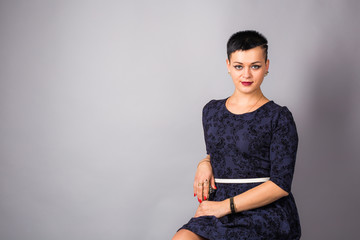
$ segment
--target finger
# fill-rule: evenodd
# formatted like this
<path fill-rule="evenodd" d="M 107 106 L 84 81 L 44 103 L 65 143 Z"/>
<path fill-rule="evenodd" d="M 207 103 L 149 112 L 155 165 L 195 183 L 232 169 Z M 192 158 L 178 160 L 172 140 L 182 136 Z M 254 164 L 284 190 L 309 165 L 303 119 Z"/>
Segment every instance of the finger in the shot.
<path fill-rule="evenodd" d="M 198 194 L 199 189 L 200 185 L 199 187 L 198 183 L 201 182 L 198 178 L 199 177 L 195 177 L 193 186 L 194 196 L 195 198 Z"/>
<path fill-rule="evenodd" d="M 215 183 L 215 179 L 212 175 L 211 180 L 211 185 L 213 189 L 217 189 Z"/>
<path fill-rule="evenodd" d="M 203 199 L 203 193 L 202 195 L 203 190 L 203 186 L 202 182 L 198 182 L 197 187 L 197 196 L 199 203 L 201 203 Z"/>
<path fill-rule="evenodd" d="M 194 216 L 194 217 L 198 217 L 200 214 L 200 207 L 201 203 L 199 203 L 199 206 Z"/>
<path fill-rule="evenodd" d="M 209 181 L 207 178 L 204 183 L 203 194 L 204 200 L 207 200 L 209 196 L 209 190 L 210 190 L 209 188 L 210 184 L 209 186 Z"/>
<path fill-rule="evenodd" d="M 194 180 L 193 188 L 194 198 L 196 196 L 197 192 L 197 182 L 198 181 Z"/>

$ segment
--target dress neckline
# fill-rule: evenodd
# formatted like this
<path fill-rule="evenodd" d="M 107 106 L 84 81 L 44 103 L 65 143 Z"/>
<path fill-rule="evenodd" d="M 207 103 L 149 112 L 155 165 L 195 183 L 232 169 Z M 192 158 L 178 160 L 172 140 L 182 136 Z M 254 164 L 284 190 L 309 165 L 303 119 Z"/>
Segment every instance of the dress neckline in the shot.
<path fill-rule="evenodd" d="M 226 98 L 225 98 L 222 105 L 224 107 L 225 111 L 231 114 L 231 115 L 238 116 L 242 116 L 254 113 L 261 109 L 266 105 L 267 105 L 271 102 L 273 102 L 273 100 L 270 100 L 259 107 L 253 111 L 240 114 L 237 114 L 233 113 L 229 110 L 228 109 L 226 106 L 226 104 L 227 100 L 230 96 Z"/>

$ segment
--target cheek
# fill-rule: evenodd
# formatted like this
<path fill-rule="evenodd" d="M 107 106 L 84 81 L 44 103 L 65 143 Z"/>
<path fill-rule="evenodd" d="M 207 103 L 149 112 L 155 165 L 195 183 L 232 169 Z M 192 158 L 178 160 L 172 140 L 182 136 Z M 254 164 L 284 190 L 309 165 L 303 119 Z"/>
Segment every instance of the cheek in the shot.
<path fill-rule="evenodd" d="M 241 77 L 241 74 L 239 73 L 233 73 L 231 76 L 234 82 L 238 82 Z"/>
<path fill-rule="evenodd" d="M 256 78 L 260 79 L 264 77 L 265 71 L 264 69 L 260 70 L 255 73 Z"/>
<path fill-rule="evenodd" d="M 240 71 L 235 71 L 231 74 L 236 77 L 243 75 L 242 74 L 242 72 Z"/>

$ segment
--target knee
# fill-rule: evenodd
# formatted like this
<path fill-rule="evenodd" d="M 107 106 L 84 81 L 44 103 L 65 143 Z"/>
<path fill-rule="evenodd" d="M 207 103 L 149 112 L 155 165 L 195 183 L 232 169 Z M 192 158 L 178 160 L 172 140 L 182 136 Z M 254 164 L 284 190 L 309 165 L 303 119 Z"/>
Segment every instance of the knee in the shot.
<path fill-rule="evenodd" d="M 195 234 L 190 231 L 185 229 L 182 229 L 180 230 L 176 233 L 172 239 L 173 240 L 199 240 L 203 238 L 201 238 Z"/>
<path fill-rule="evenodd" d="M 182 240 L 187 238 L 184 238 L 183 230 L 180 230 L 177 232 L 176 233 L 172 239 L 173 240 Z"/>

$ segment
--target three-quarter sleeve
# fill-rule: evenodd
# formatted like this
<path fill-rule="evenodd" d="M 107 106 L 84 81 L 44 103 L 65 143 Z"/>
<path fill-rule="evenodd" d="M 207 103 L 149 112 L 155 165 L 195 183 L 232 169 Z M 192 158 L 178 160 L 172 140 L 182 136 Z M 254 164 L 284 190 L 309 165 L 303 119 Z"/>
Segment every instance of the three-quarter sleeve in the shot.
<path fill-rule="evenodd" d="M 284 106 L 279 113 L 273 124 L 272 138 L 270 148 L 270 161 L 271 165 L 270 174 L 270 180 L 276 184 L 284 190 L 289 193 L 291 190 L 291 186 L 293 177 L 296 158 L 297 149 L 298 145 L 298 136 L 296 126 L 292 115 L 288 108 Z"/>

